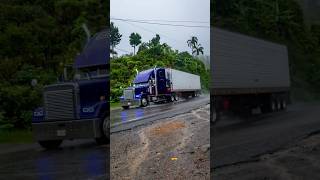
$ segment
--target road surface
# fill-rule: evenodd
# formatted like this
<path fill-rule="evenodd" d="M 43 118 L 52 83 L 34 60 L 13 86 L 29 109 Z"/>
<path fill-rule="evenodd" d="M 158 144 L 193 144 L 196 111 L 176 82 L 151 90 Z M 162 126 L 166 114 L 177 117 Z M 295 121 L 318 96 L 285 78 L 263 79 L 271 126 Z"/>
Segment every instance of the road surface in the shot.
<path fill-rule="evenodd" d="M 0 179 L 15 179 L 20 180 L 30 179 L 49 180 L 60 179 L 64 180 L 81 179 L 90 179 L 105 180 L 108 174 L 109 164 L 106 163 L 109 154 L 107 145 L 101 146 L 97 146 L 93 140 L 79 140 L 75 141 L 67 141 L 63 143 L 61 149 L 46 151 L 36 144 L 27 144 L 11 152 L 4 151 L 0 153 Z M 1 145 L 2 148 L 5 148 L 5 145 Z M 10 145 L 11 148 L 15 145 Z"/>
<path fill-rule="evenodd" d="M 111 160 L 111 167 L 110 171 L 111 179 L 115 180 L 119 179 L 134 179 L 147 180 L 151 179 L 155 180 L 162 179 L 210 179 L 210 141 L 209 104 L 199 107 L 193 107 L 194 110 L 173 117 L 161 119 L 133 128 L 130 130 L 117 132 L 111 134 L 110 154 Z M 169 115 L 171 113 L 162 112 Z M 194 105 L 192 102 L 188 105 Z"/>
<path fill-rule="evenodd" d="M 112 110 L 110 114 L 111 126 L 111 133 L 130 129 L 134 127 L 146 124 L 156 120 L 171 117 L 188 112 L 198 107 L 209 103 L 210 99 L 209 95 L 202 95 L 196 98 L 182 99 L 177 102 L 161 104 L 151 104 L 150 106 L 142 108 L 140 107 L 133 107 L 128 110 L 124 110 L 120 109 L 116 110 Z"/>
<path fill-rule="evenodd" d="M 211 140 L 212 146 L 211 157 L 211 177 L 218 180 L 221 179 L 320 179 L 319 173 L 320 171 L 320 136 L 317 136 L 307 139 L 312 135 L 320 132 L 320 103 L 298 103 L 289 106 L 286 112 L 279 112 L 272 114 L 259 115 L 246 120 L 233 117 L 225 117 L 211 127 Z M 305 149 L 302 147 L 310 147 Z"/>
<path fill-rule="evenodd" d="M 109 151 L 109 146 L 98 146 L 94 140 L 76 140 L 74 141 L 65 141 L 60 149 L 56 150 L 46 151 L 37 144 L 11 145 L 0 144 L 0 179 L 43 179 L 47 180 L 54 179 L 64 179 L 68 180 L 73 179 L 106 179 L 109 175 Z M 172 103 L 170 104 L 165 104 L 155 105 L 145 108 L 135 108 L 124 112 L 129 116 L 121 120 L 125 120 L 122 122 L 130 121 L 134 119 L 141 120 L 140 122 L 146 123 L 149 116 L 164 111 L 176 110 L 176 104 Z M 208 96 L 202 97 L 197 100 L 189 99 L 191 100 L 176 102 L 184 106 L 189 108 L 196 105 L 200 99 L 201 104 L 203 100 L 208 101 Z M 121 111 L 112 111 L 119 113 L 114 117 L 121 117 Z M 174 115 L 176 113 L 168 113 L 166 116 Z M 152 118 L 150 119 L 154 120 L 157 118 Z M 134 127 L 137 123 L 133 123 Z M 143 114 L 139 114 L 140 111 Z"/>

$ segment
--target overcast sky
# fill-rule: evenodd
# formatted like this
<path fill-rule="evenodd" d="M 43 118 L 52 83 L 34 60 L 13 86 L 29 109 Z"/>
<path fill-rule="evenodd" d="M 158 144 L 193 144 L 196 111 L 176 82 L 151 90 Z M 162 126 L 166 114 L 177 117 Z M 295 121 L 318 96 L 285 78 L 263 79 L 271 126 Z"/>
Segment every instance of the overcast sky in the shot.
<path fill-rule="evenodd" d="M 147 42 L 153 38 L 158 33 L 161 38 L 161 43 L 166 43 L 174 49 L 181 51 L 186 51 L 191 52 L 190 48 L 187 45 L 187 41 L 191 36 L 195 36 L 198 38 L 198 42 L 204 47 L 204 55 L 210 55 L 210 28 L 183 27 L 165 26 L 160 25 L 146 24 L 131 22 L 124 22 L 112 19 L 115 18 L 141 20 L 156 20 L 179 21 L 199 21 L 207 23 L 176 22 L 162 22 L 157 21 L 157 23 L 178 24 L 196 26 L 210 26 L 210 0 L 110 0 L 110 13 L 111 21 L 118 27 L 120 32 L 122 35 L 122 39 L 116 50 L 119 55 L 128 53 L 129 52 L 133 52 L 133 48 L 129 45 L 129 37 L 132 32 L 138 32 L 142 37 L 142 42 Z"/>

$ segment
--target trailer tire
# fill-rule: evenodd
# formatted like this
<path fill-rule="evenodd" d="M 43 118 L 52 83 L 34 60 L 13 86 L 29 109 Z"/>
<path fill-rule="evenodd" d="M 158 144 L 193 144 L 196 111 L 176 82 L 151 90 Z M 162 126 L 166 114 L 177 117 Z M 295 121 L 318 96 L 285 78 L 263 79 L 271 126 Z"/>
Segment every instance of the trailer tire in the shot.
<path fill-rule="evenodd" d="M 148 102 L 149 103 L 146 97 L 142 97 L 141 102 L 141 107 L 145 107 L 148 106 Z"/>
<path fill-rule="evenodd" d="M 270 103 L 270 112 L 275 112 L 276 110 L 276 102 L 273 98 Z"/>
<path fill-rule="evenodd" d="M 276 110 L 279 111 L 282 109 L 281 104 L 282 106 L 282 101 L 283 100 L 279 99 L 275 102 L 277 102 L 276 106 L 277 104 Z"/>
<path fill-rule="evenodd" d="M 282 110 L 286 110 L 287 107 L 287 103 L 285 99 L 283 99 L 281 104 L 281 108 Z"/>
<path fill-rule="evenodd" d="M 172 95 L 169 97 L 171 98 L 170 101 L 173 102 L 175 101 L 175 97 Z"/>
<path fill-rule="evenodd" d="M 122 106 L 122 108 L 126 110 L 129 109 L 129 106 Z"/>
<path fill-rule="evenodd" d="M 59 148 L 63 140 L 47 140 L 45 141 L 39 141 L 38 143 L 44 148 L 49 150 L 51 149 L 55 149 Z"/>

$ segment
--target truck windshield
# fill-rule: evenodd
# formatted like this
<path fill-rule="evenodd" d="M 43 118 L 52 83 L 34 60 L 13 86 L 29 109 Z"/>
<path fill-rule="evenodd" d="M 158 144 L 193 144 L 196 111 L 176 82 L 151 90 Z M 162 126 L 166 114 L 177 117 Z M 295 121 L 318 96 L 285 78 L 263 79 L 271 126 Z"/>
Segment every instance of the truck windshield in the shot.
<path fill-rule="evenodd" d="M 108 71 L 107 68 L 97 68 L 95 69 L 79 69 L 76 74 L 74 78 L 77 80 L 92 79 L 98 78 L 105 77 L 108 75 Z"/>

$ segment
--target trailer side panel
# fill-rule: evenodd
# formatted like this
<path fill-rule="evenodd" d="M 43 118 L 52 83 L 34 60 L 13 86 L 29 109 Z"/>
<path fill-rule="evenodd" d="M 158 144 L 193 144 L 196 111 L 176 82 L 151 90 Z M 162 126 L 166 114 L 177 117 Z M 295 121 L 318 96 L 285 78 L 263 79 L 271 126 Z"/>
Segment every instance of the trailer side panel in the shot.
<path fill-rule="evenodd" d="M 226 94 L 230 93 L 233 94 L 239 93 L 243 94 L 252 93 L 257 93 L 274 92 L 288 90 L 290 84 L 287 48 L 285 46 L 255 38 L 215 28 L 211 28 L 211 76 L 212 77 L 211 90 L 213 95 Z M 233 92 L 226 92 L 229 88 Z"/>

